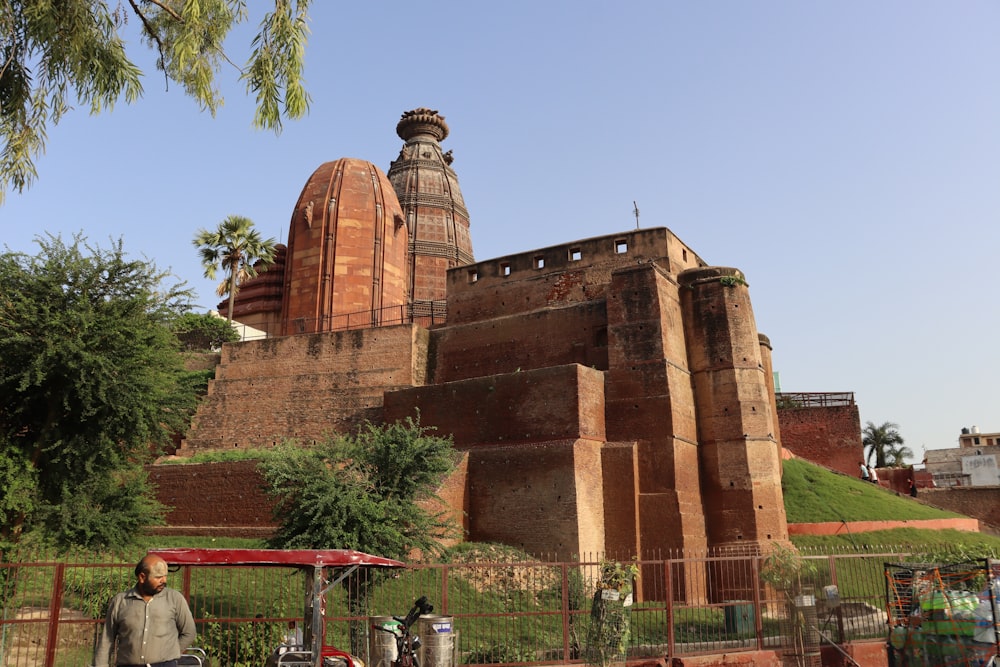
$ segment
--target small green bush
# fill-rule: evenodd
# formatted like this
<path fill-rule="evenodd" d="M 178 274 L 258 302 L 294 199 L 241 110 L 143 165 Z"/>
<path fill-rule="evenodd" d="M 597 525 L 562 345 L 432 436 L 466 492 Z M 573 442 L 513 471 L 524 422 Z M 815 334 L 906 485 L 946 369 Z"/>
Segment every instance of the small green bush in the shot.
<path fill-rule="evenodd" d="M 502 641 L 487 645 L 481 645 L 466 654 L 464 664 L 485 664 L 531 662 L 537 660 L 533 650 L 527 649 L 512 641 Z"/>
<path fill-rule="evenodd" d="M 282 641 L 285 627 L 280 623 L 259 622 L 247 623 L 222 623 L 209 621 L 204 627 L 204 632 L 198 643 L 206 648 L 211 663 L 218 667 L 260 667 Z"/>
<path fill-rule="evenodd" d="M 91 618 L 100 619 L 105 616 L 111 598 L 118 593 L 128 589 L 134 584 L 132 572 L 124 568 L 102 568 L 98 569 L 84 568 L 67 568 L 64 588 L 67 594 L 69 604 Z"/>
<path fill-rule="evenodd" d="M 625 565 L 612 561 L 603 561 L 600 566 L 601 574 L 592 602 L 585 657 L 587 664 L 603 667 L 618 663 L 624 664 L 631 635 L 629 619 L 629 609 L 634 580 L 638 574 L 638 566 L 634 564 Z"/>

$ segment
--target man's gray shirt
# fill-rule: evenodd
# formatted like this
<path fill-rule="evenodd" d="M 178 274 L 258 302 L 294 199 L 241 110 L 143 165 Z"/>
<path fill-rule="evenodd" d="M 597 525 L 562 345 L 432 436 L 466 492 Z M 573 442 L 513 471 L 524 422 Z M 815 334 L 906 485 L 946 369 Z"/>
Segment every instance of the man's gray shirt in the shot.
<path fill-rule="evenodd" d="M 135 587 L 114 596 L 110 601 L 102 631 L 95 650 L 94 667 L 106 667 L 117 643 L 116 664 L 123 665 L 149 664 L 177 659 L 193 643 L 196 633 L 194 621 L 186 600 L 179 591 L 169 588 L 165 588 L 146 602 Z"/>

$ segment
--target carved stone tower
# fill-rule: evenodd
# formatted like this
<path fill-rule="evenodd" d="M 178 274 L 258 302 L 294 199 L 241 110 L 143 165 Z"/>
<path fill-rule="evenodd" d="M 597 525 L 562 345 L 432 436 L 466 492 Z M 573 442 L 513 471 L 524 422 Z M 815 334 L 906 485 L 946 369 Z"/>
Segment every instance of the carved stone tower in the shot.
<path fill-rule="evenodd" d="M 405 141 L 398 158 L 392 162 L 387 174 L 403 210 L 409 235 L 408 272 L 408 292 L 412 315 L 416 321 L 439 321 L 444 319 L 448 269 L 474 262 L 469 226 L 469 217 L 452 164 L 451 150 L 443 154 L 440 144 L 448 135 L 449 129 L 443 116 L 426 107 L 404 112 L 396 128 L 398 136 Z"/>

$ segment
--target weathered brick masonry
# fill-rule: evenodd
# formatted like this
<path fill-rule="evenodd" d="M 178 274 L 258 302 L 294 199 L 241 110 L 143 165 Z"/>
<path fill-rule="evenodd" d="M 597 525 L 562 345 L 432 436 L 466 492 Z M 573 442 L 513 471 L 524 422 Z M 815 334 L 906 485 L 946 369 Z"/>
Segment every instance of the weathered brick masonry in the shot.
<path fill-rule="evenodd" d="M 157 488 L 157 499 L 169 509 L 165 517 L 167 525 L 154 530 L 160 534 L 201 535 L 239 537 L 268 537 L 273 531 L 272 504 L 262 487 L 263 480 L 257 471 L 255 461 L 224 462 L 226 463 L 158 465 L 148 467 L 150 480 Z"/>
<path fill-rule="evenodd" d="M 667 229 L 656 228 L 572 242 L 450 270 L 446 324 L 429 329 L 414 324 L 288 336 L 226 346 L 217 374 L 181 454 L 214 448 L 270 446 L 287 437 L 309 442 L 331 431 L 352 432 L 364 421 L 393 421 L 420 413 L 421 422 L 453 437 L 467 456 L 460 483 L 451 482 L 451 510 L 467 512 L 463 524 L 469 539 L 501 541 L 561 557 L 604 551 L 626 556 L 672 549 L 719 549 L 757 552 L 787 538 L 767 351 L 757 332 L 746 282 L 736 269 L 708 268 Z M 740 582 L 712 592 L 721 599 L 746 594 Z"/>
<path fill-rule="evenodd" d="M 343 158 L 322 165 L 313 173 L 303 189 L 294 210 L 289 229 L 284 286 L 279 329 L 282 335 L 326 331 L 334 328 L 331 317 L 340 314 L 369 313 L 368 326 L 377 325 L 383 308 L 402 305 L 406 302 L 408 236 L 403 213 L 391 184 L 383 173 L 372 163 L 363 160 Z"/>
<path fill-rule="evenodd" d="M 479 541 L 497 541 L 522 547 L 530 552 L 585 553 L 603 551 L 605 543 L 600 447 L 604 440 L 604 375 L 598 371 L 574 364 L 388 392 L 385 398 L 385 419 L 389 422 L 411 416 L 419 409 L 422 424 L 432 424 L 441 431 L 452 434 L 457 448 L 468 452 L 467 494 L 469 511 L 464 523 L 468 536 Z"/>
<path fill-rule="evenodd" d="M 1000 492 L 997 487 L 952 487 L 936 489 L 924 488 L 919 489 L 918 497 L 921 501 L 933 506 L 958 513 L 978 519 L 988 525 L 989 532 L 996 534 L 1000 529 Z"/>
<path fill-rule="evenodd" d="M 699 451 L 709 542 L 718 547 L 730 549 L 755 548 L 772 540 L 788 540 L 780 482 L 780 460 L 777 455 L 771 406 L 774 399 L 769 393 L 759 341 L 748 292 L 741 273 L 735 270 L 716 267 L 690 270 L 681 274 L 686 333 L 690 342 L 688 356 L 693 377 L 698 418 Z"/>
<path fill-rule="evenodd" d="M 153 534 L 200 535 L 216 537 L 235 537 L 266 538 L 272 535 L 277 525 L 273 518 L 272 500 L 264 491 L 264 479 L 258 471 L 256 460 L 217 462 L 201 464 L 160 464 L 146 467 L 156 491 L 156 499 L 168 508 L 164 518 L 166 525 L 153 528 Z M 458 462 L 455 472 L 437 492 L 442 505 L 436 500 L 429 501 L 426 506 L 433 511 L 455 509 L 458 522 L 469 509 L 461 505 L 464 492 L 467 457 L 463 456 Z"/>
<path fill-rule="evenodd" d="M 306 442 L 315 441 L 332 432 L 354 432 L 366 420 L 382 422 L 382 395 L 387 390 L 423 383 L 426 376 L 428 331 L 420 326 L 411 325 L 272 338 L 224 346 L 221 362 L 209 387 L 209 394 L 199 407 L 189 435 L 178 452 L 182 457 L 203 449 L 271 447 L 286 439 L 295 439 Z"/>
<path fill-rule="evenodd" d="M 797 456 L 852 476 L 858 476 L 858 462 L 864 456 L 860 438 L 861 430 L 860 418 L 857 404 L 839 406 L 817 407 L 796 407 L 777 410 L 783 445 Z"/>

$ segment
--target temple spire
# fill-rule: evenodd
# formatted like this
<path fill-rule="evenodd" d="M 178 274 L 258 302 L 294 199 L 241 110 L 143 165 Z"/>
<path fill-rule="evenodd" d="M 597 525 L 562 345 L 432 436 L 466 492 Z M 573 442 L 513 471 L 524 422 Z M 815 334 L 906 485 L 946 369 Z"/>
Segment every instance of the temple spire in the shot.
<path fill-rule="evenodd" d="M 459 186 L 457 175 L 452 168 L 453 156 L 451 151 L 442 152 L 440 144 L 450 133 L 444 117 L 435 110 L 421 107 L 403 113 L 396 127 L 397 134 L 405 142 L 397 159 L 392 162 L 387 175 L 394 188 L 403 210 L 409 234 L 408 279 L 409 302 L 413 316 L 419 321 L 438 322 L 444 320 L 447 269 L 474 262 L 469 225 L 469 217 Z"/>

